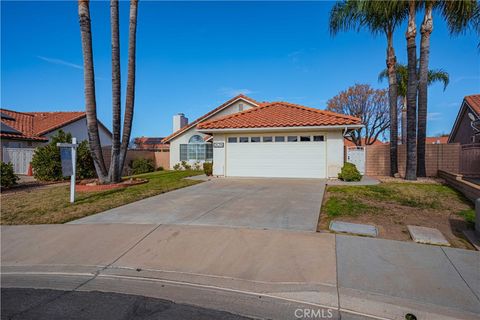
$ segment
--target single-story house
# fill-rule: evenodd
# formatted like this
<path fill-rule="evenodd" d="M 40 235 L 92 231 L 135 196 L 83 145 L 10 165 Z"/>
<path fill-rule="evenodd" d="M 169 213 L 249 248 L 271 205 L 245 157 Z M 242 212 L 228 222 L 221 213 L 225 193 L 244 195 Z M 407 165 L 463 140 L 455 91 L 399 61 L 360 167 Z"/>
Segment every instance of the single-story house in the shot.
<path fill-rule="evenodd" d="M 134 138 L 134 149 L 137 150 L 145 150 L 152 151 L 163 150 L 167 150 L 169 149 L 169 145 L 162 142 L 165 137 L 145 137 L 141 136 L 143 137 L 138 137 Z"/>
<path fill-rule="evenodd" d="M 79 141 L 88 140 L 88 136 L 86 118 L 86 113 L 82 111 L 72 112 L 20 112 L 4 109 L 0 109 L 1 121 L 1 127 L 0 136 L 2 139 L 2 147 L 20 148 L 25 147 L 36 147 L 48 143 L 50 137 L 54 135 L 60 130 L 69 133 Z M 102 146 L 107 146 L 111 145 L 112 134 L 99 120 L 99 133 Z"/>
<path fill-rule="evenodd" d="M 88 139 L 86 116 L 86 112 L 21 112 L 5 109 L 0 109 L 1 125 L 0 135 L 1 143 L 1 159 L 5 162 L 12 162 L 16 173 L 21 174 L 26 174 L 32 157 L 34 148 L 47 144 L 52 136 L 56 134 L 59 130 L 72 134 L 80 142 Z M 99 120 L 99 133 L 102 146 L 111 146 L 112 134 Z"/>
<path fill-rule="evenodd" d="M 448 143 L 456 143 L 465 144 L 480 143 L 480 94 L 465 96 L 460 107 L 458 114 L 448 139 Z"/>
<path fill-rule="evenodd" d="M 285 102 L 258 102 L 244 95 L 238 95 L 189 124 L 185 121 L 183 113 L 174 117 L 174 128 L 179 128 L 162 141 L 170 144 L 170 168 L 182 161 L 193 162 L 213 161 L 213 174 L 217 176 L 236 177 L 278 177 L 301 178 L 321 178 L 336 177 L 344 163 L 344 135 L 363 126 L 359 118 Z"/>

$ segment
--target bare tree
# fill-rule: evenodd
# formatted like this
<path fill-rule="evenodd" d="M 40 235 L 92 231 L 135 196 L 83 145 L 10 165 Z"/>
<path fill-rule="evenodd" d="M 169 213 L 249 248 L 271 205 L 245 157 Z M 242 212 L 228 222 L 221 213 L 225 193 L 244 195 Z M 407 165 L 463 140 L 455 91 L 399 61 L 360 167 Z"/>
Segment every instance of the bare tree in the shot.
<path fill-rule="evenodd" d="M 361 119 L 365 127 L 361 129 L 353 131 L 346 139 L 353 142 L 355 145 L 360 146 L 364 143 L 366 145 L 370 145 L 376 142 L 378 137 L 388 129 L 390 124 L 390 120 L 389 99 L 388 90 L 373 89 L 369 84 L 356 84 L 332 98 L 327 103 L 327 110 L 357 117 Z"/>

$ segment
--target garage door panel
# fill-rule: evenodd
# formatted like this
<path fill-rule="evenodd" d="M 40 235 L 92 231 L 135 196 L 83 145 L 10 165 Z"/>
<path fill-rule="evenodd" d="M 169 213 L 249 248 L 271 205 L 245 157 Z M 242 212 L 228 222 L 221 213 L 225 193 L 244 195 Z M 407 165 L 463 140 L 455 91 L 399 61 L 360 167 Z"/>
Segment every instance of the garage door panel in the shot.
<path fill-rule="evenodd" d="M 326 159 L 325 142 L 290 142 L 280 143 L 229 143 L 226 150 L 227 154 L 227 176 L 250 177 L 280 177 L 303 178 L 325 178 L 326 174 Z"/>

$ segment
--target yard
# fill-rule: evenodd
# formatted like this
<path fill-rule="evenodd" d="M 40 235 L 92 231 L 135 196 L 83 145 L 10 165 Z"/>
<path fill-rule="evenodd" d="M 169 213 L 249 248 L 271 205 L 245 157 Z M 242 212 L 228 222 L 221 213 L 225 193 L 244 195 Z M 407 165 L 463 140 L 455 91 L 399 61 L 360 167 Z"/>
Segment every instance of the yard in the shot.
<path fill-rule="evenodd" d="M 199 181 L 183 179 L 187 177 L 202 174 L 198 171 L 159 171 L 135 176 L 148 179 L 147 183 L 120 189 L 97 192 L 77 192 L 76 201 L 73 205 L 69 203 L 69 186 L 53 186 L 3 194 L 0 196 L 1 204 L 1 224 L 46 224 L 63 223 L 100 212 L 152 196 L 199 183 Z"/>
<path fill-rule="evenodd" d="M 415 225 L 436 228 L 440 230 L 453 247 L 471 249 L 471 245 L 463 237 L 462 230 L 473 227 L 474 211 L 472 204 L 461 195 L 451 188 L 440 183 L 411 183 L 388 182 L 373 186 L 329 186 L 324 197 L 318 230 L 327 230 L 331 220 L 337 220 L 356 223 L 371 224 L 377 226 L 380 238 L 407 241 L 412 241 L 406 225 Z"/>

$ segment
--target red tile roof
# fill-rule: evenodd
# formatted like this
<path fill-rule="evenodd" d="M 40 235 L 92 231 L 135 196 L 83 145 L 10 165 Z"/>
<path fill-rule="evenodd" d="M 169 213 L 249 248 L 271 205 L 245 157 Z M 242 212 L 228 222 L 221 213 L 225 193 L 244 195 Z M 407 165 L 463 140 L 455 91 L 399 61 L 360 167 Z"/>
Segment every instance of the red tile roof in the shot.
<path fill-rule="evenodd" d="M 198 124 L 200 122 L 207 119 L 225 108 L 231 104 L 235 101 L 239 99 L 242 99 L 251 103 L 258 106 L 260 103 L 251 98 L 246 96 L 242 94 L 241 94 L 234 97 L 221 105 L 202 116 L 198 118 L 194 121 L 190 123 L 186 126 L 173 133 L 164 139 L 163 138 L 163 143 L 167 143 L 168 142 L 173 138 L 177 136 Z"/>
<path fill-rule="evenodd" d="M 465 98 L 464 98 L 467 103 L 477 114 L 478 115 L 480 115 L 480 94 L 478 94 L 474 95 L 465 96 Z"/>
<path fill-rule="evenodd" d="M 448 136 L 442 136 L 438 137 L 426 137 L 426 139 L 425 143 L 428 144 L 444 144 L 448 143 Z"/>
<path fill-rule="evenodd" d="M 48 138 L 42 136 L 47 133 L 86 117 L 86 113 L 82 111 L 72 112 L 20 112 L 4 109 L 0 109 L 1 113 L 9 117 L 2 117 L 1 121 L 14 129 L 21 132 L 21 135 L 2 132 L 0 135 L 1 137 L 27 140 L 48 141 Z M 10 119 L 11 116 L 14 120 Z"/>
<path fill-rule="evenodd" d="M 361 124 L 361 120 L 355 117 L 336 113 L 330 111 L 320 110 L 290 103 L 284 102 L 272 102 L 258 107 L 249 109 L 245 111 L 233 114 L 214 120 L 200 123 L 196 128 L 203 129 L 216 129 L 239 128 L 261 128 L 284 127 L 330 126 L 341 125 L 357 125 Z"/>
<path fill-rule="evenodd" d="M 162 143 L 163 137 L 138 137 L 134 139 L 135 148 L 138 150 L 150 150 L 163 149 L 167 149 L 170 147 L 168 144 L 164 144 Z"/>
<path fill-rule="evenodd" d="M 348 147 L 353 146 L 355 146 L 355 144 L 351 141 L 344 138 L 344 145 Z M 382 145 L 385 143 L 377 139 L 373 144 L 374 145 Z M 365 138 L 362 138 L 362 146 L 365 146 Z"/>

